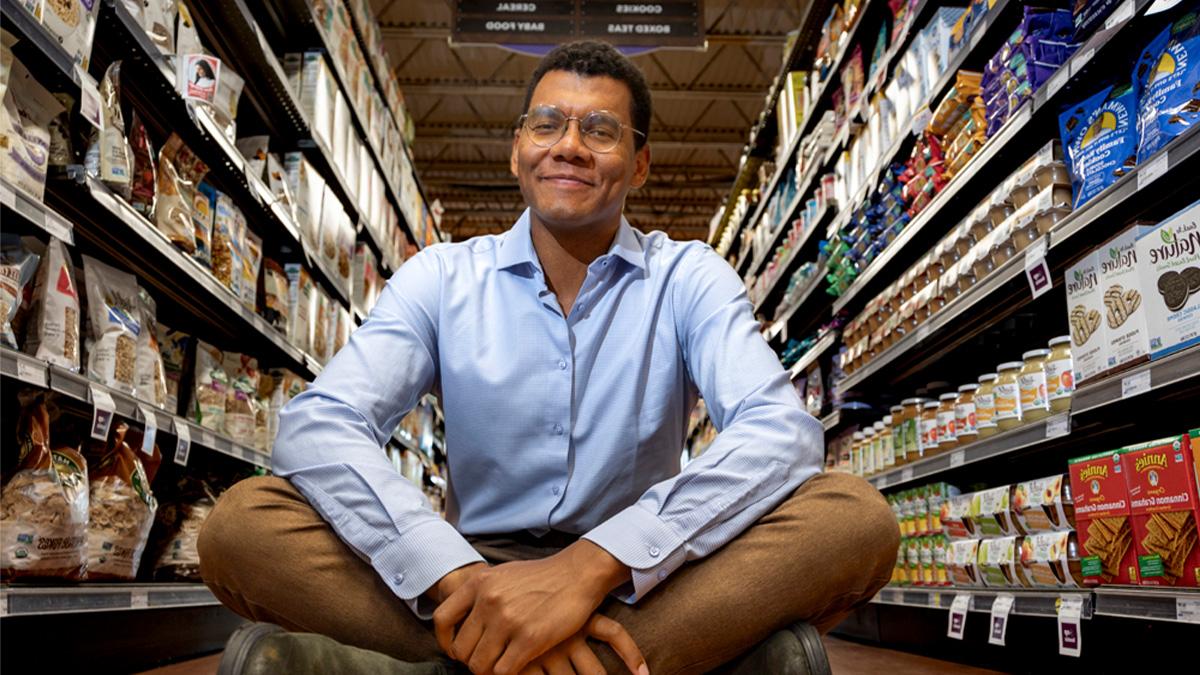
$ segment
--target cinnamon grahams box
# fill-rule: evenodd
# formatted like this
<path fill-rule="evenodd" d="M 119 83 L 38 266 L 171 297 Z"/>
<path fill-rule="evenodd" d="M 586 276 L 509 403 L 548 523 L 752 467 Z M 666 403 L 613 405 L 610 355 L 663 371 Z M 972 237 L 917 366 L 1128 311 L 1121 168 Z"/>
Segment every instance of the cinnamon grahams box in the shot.
<path fill-rule="evenodd" d="M 1200 586 L 1200 548 L 1197 544 L 1197 488 L 1189 435 L 1183 434 L 1130 447 L 1122 456 L 1133 522 L 1134 543 L 1137 555 L 1139 575 L 1142 585 L 1159 586 Z"/>
<path fill-rule="evenodd" d="M 1120 449 L 1069 460 L 1069 469 L 1081 555 L 1081 571 L 1086 585 L 1093 586 L 1104 584 L 1138 584 L 1139 580 L 1130 519 L 1130 507 L 1122 460 L 1124 450 Z"/>

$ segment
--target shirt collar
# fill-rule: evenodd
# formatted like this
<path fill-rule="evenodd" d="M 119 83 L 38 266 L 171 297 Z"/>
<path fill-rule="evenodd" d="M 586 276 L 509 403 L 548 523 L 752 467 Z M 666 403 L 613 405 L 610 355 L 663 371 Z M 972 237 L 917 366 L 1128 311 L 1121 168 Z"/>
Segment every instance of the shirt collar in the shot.
<path fill-rule="evenodd" d="M 503 235 L 497 255 L 499 269 L 507 269 L 521 265 L 530 265 L 539 270 L 541 266 L 532 242 L 531 231 L 530 211 L 527 207 L 510 230 Z M 639 269 L 646 269 L 643 238 L 628 222 L 622 215 L 620 226 L 613 243 L 606 255 L 619 257 Z"/>

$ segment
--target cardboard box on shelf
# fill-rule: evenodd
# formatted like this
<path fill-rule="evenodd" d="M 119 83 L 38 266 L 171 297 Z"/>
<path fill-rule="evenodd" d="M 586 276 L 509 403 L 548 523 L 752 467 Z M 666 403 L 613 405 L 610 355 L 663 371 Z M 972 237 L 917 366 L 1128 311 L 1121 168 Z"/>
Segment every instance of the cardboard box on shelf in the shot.
<path fill-rule="evenodd" d="M 1152 359 L 1158 359 L 1193 345 L 1200 344 L 1200 201 L 1197 201 L 1156 226 L 1143 232 L 1136 242 L 1137 259 L 1146 319 L 1149 351 Z"/>
<path fill-rule="evenodd" d="M 1072 351 L 1077 384 L 1100 376 L 1107 368 L 1107 350 L 1108 342 L 1103 289 L 1101 278 L 1099 251 L 1092 251 L 1067 270 L 1065 277 L 1066 282 L 1068 325 L 1072 339 Z"/>
<path fill-rule="evenodd" d="M 1139 580 L 1135 550 L 1132 544 L 1131 515 L 1127 487 L 1121 460 L 1123 448 L 1069 460 L 1069 470 L 1081 551 L 1082 574 L 1086 585 L 1093 586 L 1104 584 L 1137 584 Z"/>
<path fill-rule="evenodd" d="M 1197 544 L 1198 499 L 1190 436 L 1182 434 L 1126 448 L 1121 457 L 1128 490 L 1139 576 L 1143 586 L 1200 586 L 1200 548 Z"/>
<path fill-rule="evenodd" d="M 1098 248 L 1098 258 L 1107 341 L 1105 367 L 1108 372 L 1148 359 L 1149 344 L 1144 295 L 1140 289 L 1136 240 L 1150 228 L 1141 224 L 1134 224 Z"/>

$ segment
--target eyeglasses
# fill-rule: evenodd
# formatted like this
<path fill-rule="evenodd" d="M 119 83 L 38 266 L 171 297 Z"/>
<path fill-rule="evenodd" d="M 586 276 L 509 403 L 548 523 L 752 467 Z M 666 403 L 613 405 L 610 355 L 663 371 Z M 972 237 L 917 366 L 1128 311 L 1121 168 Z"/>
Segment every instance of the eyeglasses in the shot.
<path fill-rule="evenodd" d="M 621 141 L 623 129 L 627 129 L 644 137 L 645 133 L 621 123 L 620 119 L 607 110 L 592 111 L 581 117 L 568 116 L 552 105 L 542 105 L 534 108 L 519 119 L 519 125 L 528 131 L 531 142 L 540 147 L 551 148 L 563 138 L 571 120 L 577 121 L 584 145 L 594 152 L 601 153 L 611 152 Z"/>

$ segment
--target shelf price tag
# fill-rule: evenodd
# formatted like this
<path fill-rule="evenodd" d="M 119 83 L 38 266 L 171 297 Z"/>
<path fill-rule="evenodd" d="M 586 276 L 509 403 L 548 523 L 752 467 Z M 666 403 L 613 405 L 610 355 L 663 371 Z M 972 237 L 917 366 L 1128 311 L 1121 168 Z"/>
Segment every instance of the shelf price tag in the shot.
<path fill-rule="evenodd" d="M 950 457 L 950 467 L 955 468 L 963 465 L 965 461 L 965 450 L 957 450 L 952 453 Z"/>
<path fill-rule="evenodd" d="M 1069 435 L 1071 427 L 1069 411 L 1050 417 L 1046 422 L 1046 438 L 1054 438 Z"/>
<path fill-rule="evenodd" d="M 1050 290 L 1053 286 L 1049 269 L 1046 263 L 1045 258 L 1047 248 L 1045 236 L 1029 247 L 1025 253 L 1025 272 L 1033 297 L 1037 298 Z"/>
<path fill-rule="evenodd" d="M 75 65 L 75 78 L 79 83 L 81 89 L 80 106 L 80 112 L 82 117 L 98 129 L 102 129 L 102 118 L 101 114 L 102 102 L 96 82 L 79 65 Z"/>
<path fill-rule="evenodd" d="M 1071 65 L 1071 77 L 1074 78 L 1083 70 L 1090 61 L 1094 55 L 1094 48 L 1090 48 L 1085 52 L 1078 54 Z"/>
<path fill-rule="evenodd" d="M 1126 0 L 1122 5 L 1115 10 L 1106 20 L 1104 26 L 1104 30 L 1109 30 L 1133 17 L 1135 10 L 1135 4 L 1133 0 Z"/>
<path fill-rule="evenodd" d="M 950 609 L 947 634 L 951 639 L 964 640 L 965 624 L 970 605 L 971 595 L 967 593 L 956 594 Z"/>
<path fill-rule="evenodd" d="M 1151 183 L 1167 172 L 1169 165 L 1169 158 L 1167 152 L 1161 152 L 1154 158 L 1137 169 L 1137 188 L 1139 192 Z"/>
<path fill-rule="evenodd" d="M 888 477 L 885 475 L 881 476 L 877 479 L 876 486 L 878 490 L 882 490 L 887 487 L 888 481 Z"/>
<path fill-rule="evenodd" d="M 1140 372 L 1126 376 L 1122 380 L 1122 399 L 1142 394 L 1151 390 L 1151 370 L 1145 370 Z"/>
<path fill-rule="evenodd" d="M 130 599 L 130 609 L 145 609 L 149 607 L 148 595 L 148 591 L 144 589 L 131 590 Z"/>
<path fill-rule="evenodd" d="M 901 473 L 901 482 L 907 482 L 913 480 L 914 474 L 912 467 L 905 467 Z"/>
<path fill-rule="evenodd" d="M 927 595 L 927 606 L 935 608 L 941 608 L 941 592 L 934 592 Z"/>
<path fill-rule="evenodd" d="M 202 446 L 215 449 L 215 440 L 213 435 L 210 431 L 203 429 L 200 430 L 199 442 Z"/>
<path fill-rule="evenodd" d="M 115 413 L 115 404 L 108 391 L 92 383 L 89 387 L 93 404 L 93 413 L 91 430 L 90 434 L 93 439 L 106 442 Z"/>
<path fill-rule="evenodd" d="M 1081 653 L 1081 634 L 1080 630 L 1083 601 L 1083 597 L 1066 595 L 1060 597 L 1058 613 L 1059 654 L 1066 656 L 1080 657 Z"/>
<path fill-rule="evenodd" d="M 174 462 L 181 466 L 186 466 L 190 452 L 191 442 L 189 425 L 184 421 L 177 419 L 174 423 L 174 429 L 177 439 L 174 457 Z"/>
<path fill-rule="evenodd" d="M 52 211 L 47 210 L 43 213 L 42 224 L 43 228 L 51 235 L 69 245 L 73 243 L 73 227 L 71 223 Z"/>
<path fill-rule="evenodd" d="M 147 405 L 139 405 L 138 409 L 144 421 L 144 427 L 145 429 L 141 446 L 141 451 L 146 454 L 152 456 L 157 432 L 157 417 L 151 408 Z"/>
<path fill-rule="evenodd" d="M 924 132 L 932 118 L 932 112 L 928 106 L 924 105 L 914 114 L 911 125 L 910 131 L 912 135 L 917 136 Z"/>
<path fill-rule="evenodd" d="M 1062 87 L 1069 79 L 1070 75 L 1070 67 L 1060 67 L 1054 75 L 1050 79 L 1046 86 L 1047 88 L 1047 98 L 1049 99 L 1054 97 Z"/>
<path fill-rule="evenodd" d="M 30 384 L 44 388 L 48 386 L 48 376 L 46 367 L 28 361 L 18 357 L 16 360 L 16 373 L 17 379 Z"/>
<path fill-rule="evenodd" d="M 1200 624 L 1200 598 L 1190 598 L 1178 597 L 1176 600 L 1176 617 L 1178 621 L 1187 623 Z"/>
<path fill-rule="evenodd" d="M 985 23 L 976 26 L 969 43 L 969 48 L 972 52 L 975 50 L 990 27 L 989 23 Z"/>
<path fill-rule="evenodd" d="M 1005 645 L 1006 639 L 1007 623 L 1015 598 L 1012 594 L 1003 593 L 996 596 L 992 604 L 989 643 L 1001 646 Z"/>

